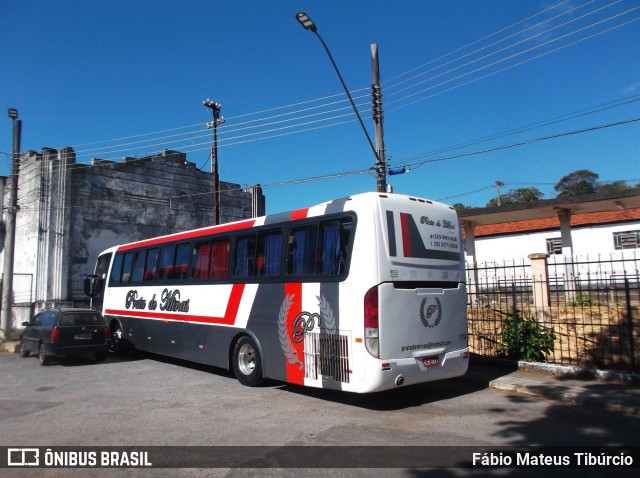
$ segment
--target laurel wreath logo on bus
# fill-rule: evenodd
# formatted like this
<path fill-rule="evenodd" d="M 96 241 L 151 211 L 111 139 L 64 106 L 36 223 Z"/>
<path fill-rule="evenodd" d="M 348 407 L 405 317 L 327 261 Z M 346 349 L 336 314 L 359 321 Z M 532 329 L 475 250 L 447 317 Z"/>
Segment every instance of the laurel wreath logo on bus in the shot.
<path fill-rule="evenodd" d="M 293 365 L 298 364 L 301 370 L 304 366 L 303 362 L 299 359 L 297 351 L 292 343 L 299 343 L 303 340 L 306 333 L 314 330 L 316 323 L 323 332 L 332 334 L 336 333 L 335 317 L 331 308 L 328 302 L 324 296 L 318 297 L 320 314 L 303 311 L 298 314 L 292 323 L 293 329 L 290 337 L 287 331 L 287 319 L 295 294 L 285 296 L 279 312 L 278 328 L 279 340 L 283 351 L 289 363 Z"/>
<path fill-rule="evenodd" d="M 436 296 L 435 303 L 428 306 L 425 314 L 425 307 L 427 303 L 427 298 L 423 299 L 420 309 L 420 317 L 422 322 L 425 327 L 432 328 L 438 326 L 440 322 L 442 315 L 442 306 L 440 301 Z M 435 314 L 436 316 L 434 322 L 430 324 L 430 318 L 431 320 Z"/>

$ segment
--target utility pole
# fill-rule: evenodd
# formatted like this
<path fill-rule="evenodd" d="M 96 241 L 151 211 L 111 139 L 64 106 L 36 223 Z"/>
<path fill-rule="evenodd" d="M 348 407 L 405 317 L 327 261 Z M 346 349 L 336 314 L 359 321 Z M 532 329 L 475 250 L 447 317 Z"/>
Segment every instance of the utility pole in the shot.
<path fill-rule="evenodd" d="M 1 339 L 5 341 L 9 339 L 11 326 L 11 314 L 13 279 L 13 274 L 15 243 L 16 213 L 18 209 L 17 202 L 17 195 L 19 168 L 21 133 L 21 120 L 18 119 L 18 111 L 14 108 L 9 108 L 8 114 L 13 123 L 13 141 L 12 170 L 10 179 L 9 202 L 6 217 L 6 233 L 4 259 L 4 267 L 2 289 L 2 307 L 0 321 L 0 329 Z"/>
<path fill-rule="evenodd" d="M 496 179 L 495 184 L 497 192 L 497 205 L 500 206 L 501 206 L 501 201 L 500 188 L 504 186 L 504 183 Z"/>
<path fill-rule="evenodd" d="M 212 110 L 213 120 L 207 124 L 207 129 L 213 129 L 213 142 L 210 153 L 211 161 L 211 170 L 214 182 L 214 225 L 220 224 L 220 215 L 221 203 L 218 159 L 217 148 L 218 150 L 217 126 L 225 122 L 224 118 L 220 116 L 221 105 L 209 99 L 208 99 L 203 102 L 204 105 Z"/>
<path fill-rule="evenodd" d="M 377 180 L 377 192 L 386 192 L 387 187 L 386 178 L 386 172 L 385 149 L 383 133 L 383 115 L 382 94 L 380 80 L 378 54 L 378 47 L 375 43 L 371 45 L 372 75 L 372 83 L 371 87 L 372 93 L 372 114 L 375 125 L 375 138 L 377 158 L 375 167 Z"/>

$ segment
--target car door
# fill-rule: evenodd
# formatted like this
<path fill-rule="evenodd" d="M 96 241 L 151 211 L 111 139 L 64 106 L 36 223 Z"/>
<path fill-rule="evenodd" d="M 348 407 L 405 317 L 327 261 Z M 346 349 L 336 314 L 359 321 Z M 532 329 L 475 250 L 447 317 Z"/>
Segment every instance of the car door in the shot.
<path fill-rule="evenodd" d="M 43 312 L 38 314 L 30 319 L 29 324 L 24 330 L 22 335 L 23 339 L 23 343 L 25 347 L 29 352 L 36 353 L 38 349 L 38 345 L 42 334 L 43 323 L 44 316 L 47 312 Z"/>

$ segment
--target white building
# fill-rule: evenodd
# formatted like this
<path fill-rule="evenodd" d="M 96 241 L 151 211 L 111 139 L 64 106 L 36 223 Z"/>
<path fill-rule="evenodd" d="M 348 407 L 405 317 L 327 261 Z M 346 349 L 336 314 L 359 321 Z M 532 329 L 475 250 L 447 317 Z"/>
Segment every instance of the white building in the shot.
<path fill-rule="evenodd" d="M 459 213 L 465 236 L 465 247 L 468 268 L 502 267 L 512 265 L 529 265 L 531 255 L 548 254 L 548 262 L 608 263 L 608 274 L 638 275 L 637 265 L 640 260 L 640 189 L 635 188 L 613 193 L 603 193 L 494 207 L 464 210 Z"/>

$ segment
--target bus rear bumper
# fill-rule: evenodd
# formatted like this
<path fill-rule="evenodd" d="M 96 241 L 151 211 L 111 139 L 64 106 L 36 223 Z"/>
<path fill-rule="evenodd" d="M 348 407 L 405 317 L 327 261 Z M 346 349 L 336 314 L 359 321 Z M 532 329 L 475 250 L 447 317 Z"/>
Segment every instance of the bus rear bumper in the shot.
<path fill-rule="evenodd" d="M 387 390 L 427 382 L 458 377 L 464 375 L 468 369 L 469 359 L 469 347 L 436 355 L 422 354 L 409 358 L 381 360 L 376 360 L 379 364 L 379 369 L 371 374 L 365 381 L 360 383 L 359 392 L 363 393 Z"/>

